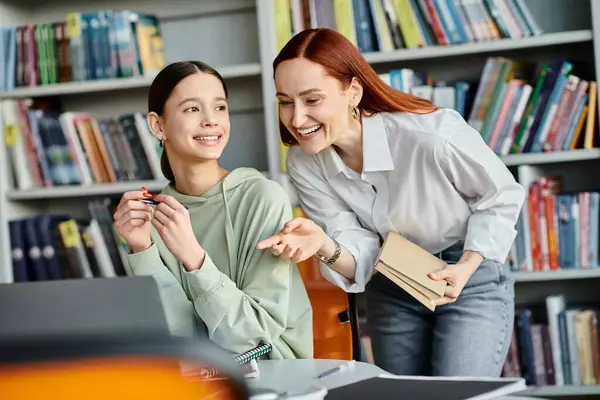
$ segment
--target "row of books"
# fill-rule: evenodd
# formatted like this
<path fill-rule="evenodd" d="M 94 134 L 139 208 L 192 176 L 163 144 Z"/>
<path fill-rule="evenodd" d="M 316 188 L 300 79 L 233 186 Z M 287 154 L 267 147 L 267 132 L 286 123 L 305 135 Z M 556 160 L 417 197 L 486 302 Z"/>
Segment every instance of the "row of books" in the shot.
<path fill-rule="evenodd" d="M 450 82 L 442 81 L 435 81 L 432 75 L 415 71 L 409 68 L 392 69 L 388 72 L 379 74 L 380 78 L 395 89 L 410 94 L 429 100 L 439 107 L 455 109 L 465 120 L 473 105 L 474 95 L 479 83 L 466 80 L 459 80 Z"/>
<path fill-rule="evenodd" d="M 126 276 L 130 274 L 127 259 L 127 247 L 113 225 L 113 210 L 109 199 L 89 201 L 88 208 L 90 217 L 85 219 L 76 219 L 67 215 L 45 214 L 11 220 L 9 226 L 14 282 L 42 281 L 47 280 Z"/>
<path fill-rule="evenodd" d="M 164 178 L 160 169 L 160 157 L 162 149 L 150 131 L 144 113 L 125 114 L 114 118 L 96 118 L 88 113 L 78 112 L 61 112 L 53 105 L 40 100 L 21 99 L 3 101 L 1 105 L 7 147 L 14 187 L 23 190 L 34 188 L 64 185 L 88 185 L 98 183 L 113 183 L 125 181 Z"/>
<path fill-rule="evenodd" d="M 554 151 L 565 151 L 577 147 L 580 136 L 583 148 L 593 148 L 597 141 L 595 127 L 597 92 L 596 81 L 583 79 L 576 74 L 574 63 L 568 60 L 557 59 L 551 63 L 544 63 L 537 69 L 532 63 L 522 62 L 502 57 L 491 57 L 486 60 L 474 101 L 467 120 L 469 124 L 479 131 L 490 147 L 500 154 Z M 532 71 L 536 71 L 532 80 Z"/>
<path fill-rule="evenodd" d="M 17 87 L 26 87 L 78 81 L 130 77 L 156 73 L 165 67 L 163 42 L 159 20 L 155 15 L 128 11 L 99 10 L 101 11 L 84 13 L 74 12 L 67 14 L 64 20 L 49 23 L 31 24 L 0 27 L 0 91 L 10 91 Z"/>
<path fill-rule="evenodd" d="M 431 75 L 405 68 L 394 70 L 380 75 L 383 80 L 398 90 L 428 99 L 438 106 L 457 110 L 469 124 L 479 131 L 486 142 L 500 157 L 510 154 L 549 151 L 565 151 L 581 148 L 589 149 L 599 145 L 595 125 L 596 117 L 597 81 L 583 79 L 573 73 L 573 65 L 570 61 L 558 60 L 550 64 L 542 64 L 533 75 L 534 65 L 500 57 L 490 57 L 486 61 L 479 81 L 460 80 L 449 82 L 435 82 Z"/>
<path fill-rule="evenodd" d="M 512 269 L 516 271 L 551 271 L 569 269 L 599 268 L 599 248 L 600 192 L 585 192 L 571 193 L 562 191 L 562 181 L 560 177 L 541 177 L 528 186 L 528 194 L 516 227 L 518 233 L 509 255 Z"/>
<path fill-rule="evenodd" d="M 503 377 L 524 377 L 527 385 L 534 386 L 554 385 L 558 386 L 573 385 L 593 385 L 600 384 L 600 336 L 598 326 L 600 318 L 600 310 L 596 307 L 567 304 L 563 295 L 551 295 L 546 298 L 544 307 L 524 307 L 517 310 L 515 318 L 515 325 L 508 355 L 503 368 Z"/>
<path fill-rule="evenodd" d="M 337 30 L 355 44 L 361 52 L 390 51 L 396 49 L 424 47 L 438 45 L 453 45 L 506 38 L 521 38 L 540 35 L 544 32 L 536 22 L 524 0 L 336 0 L 290 0 L 274 2 L 275 10 L 276 28 L 278 43 L 283 43 L 292 35 L 309 28 L 327 28 Z"/>

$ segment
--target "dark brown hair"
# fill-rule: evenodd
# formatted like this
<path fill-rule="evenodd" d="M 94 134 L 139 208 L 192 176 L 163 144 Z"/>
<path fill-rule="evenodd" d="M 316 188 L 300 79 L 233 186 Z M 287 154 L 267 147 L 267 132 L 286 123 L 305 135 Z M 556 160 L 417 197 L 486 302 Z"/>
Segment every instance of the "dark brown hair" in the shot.
<path fill-rule="evenodd" d="M 304 58 L 322 66 L 328 75 L 338 80 L 347 88 L 355 76 L 363 86 L 363 95 L 358 107 L 361 113 L 369 116 L 379 112 L 404 112 L 425 114 L 435 111 L 439 108 L 429 101 L 397 90 L 386 84 L 363 57 L 355 46 L 341 34 L 334 30 L 322 28 L 304 30 L 291 38 L 282 49 L 273 62 L 273 72 L 284 61 L 299 58 Z M 291 145 L 297 142 L 281 121 L 279 122 L 281 139 L 284 144 Z"/>
<path fill-rule="evenodd" d="M 164 108 L 166 103 L 172 92 L 181 80 L 189 76 L 200 72 L 210 74 L 218 78 L 222 84 L 226 97 L 228 97 L 227 87 L 223 78 L 214 68 L 200 61 L 183 61 L 170 64 L 163 68 L 154 79 L 149 89 L 148 106 L 148 112 L 154 112 L 160 116 L 164 115 Z M 161 169 L 163 174 L 170 182 L 174 183 L 175 179 L 169 162 L 166 149 L 163 149 L 161 160 Z"/>

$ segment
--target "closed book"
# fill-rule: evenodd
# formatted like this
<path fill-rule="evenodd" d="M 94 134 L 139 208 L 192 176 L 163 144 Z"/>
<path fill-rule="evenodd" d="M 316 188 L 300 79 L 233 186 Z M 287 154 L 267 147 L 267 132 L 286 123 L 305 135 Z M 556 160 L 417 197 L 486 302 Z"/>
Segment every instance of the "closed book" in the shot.
<path fill-rule="evenodd" d="M 435 311 L 435 301 L 443 296 L 447 285 L 446 280 L 436 281 L 427 276 L 432 272 L 443 269 L 447 264 L 424 249 L 394 232 L 390 232 L 387 237 L 381 249 L 375 266 L 376 270 L 385 276 L 432 311 Z"/>

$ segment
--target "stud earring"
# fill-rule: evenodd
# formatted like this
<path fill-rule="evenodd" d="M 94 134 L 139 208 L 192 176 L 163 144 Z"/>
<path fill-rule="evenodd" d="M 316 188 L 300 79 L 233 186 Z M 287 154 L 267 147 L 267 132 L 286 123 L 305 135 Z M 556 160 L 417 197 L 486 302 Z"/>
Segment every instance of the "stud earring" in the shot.
<path fill-rule="evenodd" d="M 360 109 L 358 107 L 354 107 L 351 112 L 352 116 L 357 120 L 360 120 Z"/>

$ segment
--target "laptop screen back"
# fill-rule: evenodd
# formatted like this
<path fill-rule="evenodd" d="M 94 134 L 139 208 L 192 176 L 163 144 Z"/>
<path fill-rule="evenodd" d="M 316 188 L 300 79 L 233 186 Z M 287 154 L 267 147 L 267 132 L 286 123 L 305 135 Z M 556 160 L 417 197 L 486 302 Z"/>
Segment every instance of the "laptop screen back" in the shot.
<path fill-rule="evenodd" d="M 168 327 L 157 285 L 153 277 L 103 278 L 0 284 L 0 340 L 50 339 L 54 336 L 76 336 L 81 337 L 103 335 L 131 335 L 170 336 Z"/>

